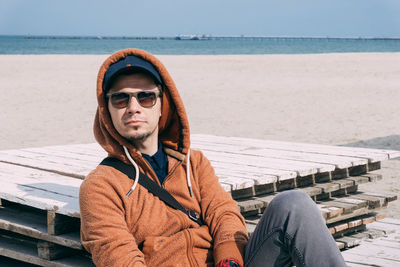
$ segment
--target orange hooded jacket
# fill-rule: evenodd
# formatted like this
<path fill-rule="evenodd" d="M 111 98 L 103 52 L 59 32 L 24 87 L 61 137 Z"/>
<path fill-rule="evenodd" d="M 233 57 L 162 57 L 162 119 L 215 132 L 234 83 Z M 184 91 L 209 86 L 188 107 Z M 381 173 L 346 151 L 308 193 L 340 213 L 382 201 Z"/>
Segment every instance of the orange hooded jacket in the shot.
<path fill-rule="evenodd" d="M 110 157 L 115 157 L 131 165 L 124 151 L 125 147 L 142 172 L 159 184 L 156 174 L 135 148 L 115 130 L 108 111 L 102 88 L 104 74 L 110 65 L 129 55 L 136 55 L 152 63 L 161 75 L 164 83 L 162 101 L 162 115 L 159 122 L 159 136 L 168 158 L 168 174 L 163 184 L 164 188 L 171 193 L 184 208 L 193 210 L 203 218 L 204 225 L 200 227 L 183 213 L 168 206 L 139 184 L 127 198 L 127 194 L 135 182 L 112 167 L 100 165 L 87 176 L 80 187 L 81 240 L 83 245 L 92 255 L 94 263 L 99 266 L 213 266 L 224 258 L 236 258 L 243 266 L 243 251 L 248 238 L 244 220 L 231 196 L 222 189 L 211 165 L 201 152 L 190 149 L 190 137 L 188 119 L 181 99 L 174 83 L 167 71 L 160 61 L 150 54 L 138 49 L 126 49 L 111 55 L 100 68 L 97 81 L 97 91 L 98 107 L 94 124 L 94 133 L 97 141 L 108 153 Z M 188 188 L 188 182 L 192 184 L 193 194 L 192 198 Z"/>

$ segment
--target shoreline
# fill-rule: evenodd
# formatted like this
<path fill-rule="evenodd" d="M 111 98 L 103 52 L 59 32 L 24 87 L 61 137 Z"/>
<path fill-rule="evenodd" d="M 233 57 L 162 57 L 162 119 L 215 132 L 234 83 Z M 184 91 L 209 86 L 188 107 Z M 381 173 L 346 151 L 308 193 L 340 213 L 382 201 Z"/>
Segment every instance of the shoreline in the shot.
<path fill-rule="evenodd" d="M 359 36 L 346 37 L 342 36 L 277 36 L 261 36 L 229 35 L 214 36 L 206 34 L 179 34 L 172 36 L 167 35 L 165 36 L 120 36 L 98 35 L 34 35 L 26 34 L 14 35 L 0 34 L 0 38 L 3 37 L 14 37 L 28 39 L 95 39 L 100 40 L 104 39 L 129 40 L 182 40 L 176 38 L 184 37 L 183 40 L 189 40 L 185 38 L 190 38 L 190 40 L 209 40 L 232 39 L 250 39 L 254 38 L 265 39 L 336 39 L 347 40 L 345 39 L 354 40 L 400 40 L 400 37 L 382 37 L 377 36 L 373 37 Z"/>

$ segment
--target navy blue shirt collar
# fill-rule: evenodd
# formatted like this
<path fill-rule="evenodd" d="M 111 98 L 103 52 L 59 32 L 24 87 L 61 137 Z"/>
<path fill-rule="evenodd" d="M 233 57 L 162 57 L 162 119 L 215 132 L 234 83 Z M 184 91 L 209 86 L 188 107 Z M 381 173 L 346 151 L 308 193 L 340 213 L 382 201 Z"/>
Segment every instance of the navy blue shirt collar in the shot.
<path fill-rule="evenodd" d="M 146 154 L 142 153 L 143 158 L 150 164 L 157 176 L 161 184 L 162 184 L 167 174 L 168 170 L 168 164 L 167 155 L 163 149 L 164 148 L 160 140 L 158 143 L 158 149 L 156 153 L 154 155 L 150 156 Z"/>

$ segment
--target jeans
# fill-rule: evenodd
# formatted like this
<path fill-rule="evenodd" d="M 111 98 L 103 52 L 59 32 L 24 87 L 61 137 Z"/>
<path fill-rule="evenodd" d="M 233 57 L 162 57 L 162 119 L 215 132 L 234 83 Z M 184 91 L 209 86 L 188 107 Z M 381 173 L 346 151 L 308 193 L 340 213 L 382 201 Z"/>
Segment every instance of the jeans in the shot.
<path fill-rule="evenodd" d="M 311 198 L 306 194 L 299 190 L 293 190 L 280 193 L 274 198 L 268 206 L 259 222 L 246 247 L 245 252 L 244 267 L 277 266 L 307 266 L 311 267 L 316 266 L 320 267 L 325 266 L 333 267 L 346 265 L 340 252 L 322 217 L 321 213 Z"/>

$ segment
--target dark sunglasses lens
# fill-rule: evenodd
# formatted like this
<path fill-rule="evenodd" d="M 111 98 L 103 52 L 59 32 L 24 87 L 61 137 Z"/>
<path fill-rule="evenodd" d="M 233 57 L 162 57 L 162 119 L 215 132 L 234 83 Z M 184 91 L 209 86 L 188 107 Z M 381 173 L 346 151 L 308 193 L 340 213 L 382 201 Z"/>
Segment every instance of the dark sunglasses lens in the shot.
<path fill-rule="evenodd" d="M 129 94 L 125 93 L 116 93 L 111 95 L 111 104 L 116 108 L 123 108 L 127 106 L 129 102 L 129 98 L 130 98 Z"/>
<path fill-rule="evenodd" d="M 153 92 L 140 92 L 139 94 L 138 92 L 137 98 L 140 105 L 144 107 L 151 107 L 155 105 L 156 99 L 156 94 Z"/>

